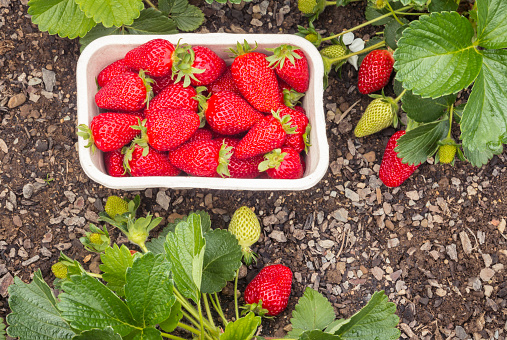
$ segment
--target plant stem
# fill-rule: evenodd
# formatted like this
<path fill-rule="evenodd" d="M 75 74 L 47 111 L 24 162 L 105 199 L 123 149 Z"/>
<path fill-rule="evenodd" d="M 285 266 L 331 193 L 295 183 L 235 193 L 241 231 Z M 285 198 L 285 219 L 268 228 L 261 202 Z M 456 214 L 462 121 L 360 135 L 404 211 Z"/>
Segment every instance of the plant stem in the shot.
<path fill-rule="evenodd" d="M 186 339 L 177 336 L 162 332 L 161 333 L 161 334 L 163 337 L 175 340 L 184 340 Z"/>
<path fill-rule="evenodd" d="M 448 133 L 447 138 L 450 138 L 451 136 L 452 125 L 453 117 L 454 105 L 451 104 L 449 111 L 449 129 Z"/>
<path fill-rule="evenodd" d="M 397 16 L 393 9 L 392 8 L 389 2 L 390 1 L 387 1 L 387 5 L 389 9 L 389 10 L 393 15 L 394 19 L 401 25 L 403 26 L 404 25 Z"/>
<path fill-rule="evenodd" d="M 158 10 L 158 8 L 149 0 L 144 0 L 149 6 L 153 8 Z"/>
<path fill-rule="evenodd" d="M 138 244 L 138 245 L 141 249 L 143 252 L 143 253 L 147 253 L 149 251 L 144 243 L 142 244 Z"/>
<path fill-rule="evenodd" d="M 216 300 L 216 302 L 215 302 L 212 297 L 211 300 L 217 312 L 220 316 L 225 327 L 227 326 L 228 322 L 224 315 L 223 311 L 221 307 L 220 302 L 216 293 L 214 293 L 214 296 Z"/>
<path fill-rule="evenodd" d="M 182 310 L 182 313 L 185 318 L 196 327 L 200 327 L 199 323 L 190 315 L 186 312 Z"/>
<path fill-rule="evenodd" d="M 200 340 L 203 340 L 204 330 L 204 322 L 202 312 L 201 302 L 199 299 L 198 304 L 199 321 L 200 323 L 200 334 L 201 332 Z"/>
<path fill-rule="evenodd" d="M 322 38 L 322 41 L 330 40 L 334 38 L 336 38 L 349 32 L 352 32 L 358 29 L 366 26 L 370 24 L 383 19 L 392 15 L 393 15 L 393 12 L 390 12 L 386 14 L 378 17 L 369 21 L 359 25 L 335 35 L 324 38 Z M 405 13 L 404 11 L 409 9 L 413 7 L 411 6 L 405 6 L 397 11 L 398 14 L 402 14 Z"/>
<path fill-rule="evenodd" d="M 404 89 L 400 95 L 393 100 L 397 103 L 398 103 L 406 92 L 408 90 Z"/>
<path fill-rule="evenodd" d="M 208 317 L 209 322 L 211 323 L 213 327 L 216 327 L 212 317 L 207 296 L 208 295 L 204 293 L 202 294 L 205 306 L 206 312 L 206 313 Z"/>
<path fill-rule="evenodd" d="M 238 280 L 239 272 L 239 268 L 236 272 L 235 280 L 234 285 L 234 294 L 235 310 L 236 320 L 240 319 L 239 318 L 238 300 L 237 293 Z"/>
<path fill-rule="evenodd" d="M 378 43 L 368 47 L 360 51 L 348 54 L 344 56 L 335 58 L 329 60 L 330 63 L 333 64 L 341 60 L 347 59 L 352 56 L 357 55 L 374 50 L 381 47 L 385 46 L 385 41 L 382 41 Z"/>
<path fill-rule="evenodd" d="M 178 322 L 177 326 L 194 334 L 198 335 L 202 334 L 198 330 L 190 326 L 180 322 Z"/>
<path fill-rule="evenodd" d="M 102 279 L 102 275 L 100 274 L 93 273 L 89 272 L 86 272 L 89 276 Z"/>

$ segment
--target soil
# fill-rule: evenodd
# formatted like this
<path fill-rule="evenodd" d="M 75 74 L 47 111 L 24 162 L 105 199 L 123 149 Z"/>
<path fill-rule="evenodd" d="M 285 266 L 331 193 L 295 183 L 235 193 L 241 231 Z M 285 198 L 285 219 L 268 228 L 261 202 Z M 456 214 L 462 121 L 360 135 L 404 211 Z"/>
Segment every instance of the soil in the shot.
<path fill-rule="evenodd" d="M 289 266 L 295 274 L 292 295 L 287 310 L 274 319 L 263 322 L 262 336 L 284 336 L 293 308 L 307 286 L 317 289 L 333 303 L 338 317 L 349 317 L 363 306 L 374 291 L 383 290 L 396 305 L 403 339 L 505 339 L 507 332 L 507 233 L 504 226 L 507 215 L 506 153 L 497 156 L 480 169 L 458 160 L 454 166 L 425 163 L 399 188 L 387 188 L 378 179 L 378 169 L 387 140 L 395 131 L 392 127 L 370 137 L 356 139 L 352 130 L 370 99 L 356 91 L 357 71 L 349 64 L 344 65 L 340 75 L 333 73 L 324 97 L 331 165 L 322 180 L 310 190 L 292 192 L 151 189 L 137 192 L 113 191 L 90 180 L 81 169 L 76 148 L 76 63 L 79 56 L 79 42 L 39 32 L 27 14 L 27 0 L 0 0 L 0 292 L 0 314 L 4 317 L 9 313 L 7 288 L 15 275 L 28 282 L 35 269 L 40 268 L 47 283 L 54 280 L 50 269 L 61 251 L 83 263 L 86 269 L 97 271 L 98 257 L 85 251 L 79 240 L 90 222 L 96 222 L 107 196 L 118 195 L 132 198 L 138 193 L 142 198 L 141 210 L 164 217 L 164 221 L 154 232 L 155 236 L 166 222 L 197 209 L 204 209 L 210 213 L 215 228 L 225 228 L 235 209 L 243 205 L 253 207 L 263 223 L 263 235 L 254 248 L 260 259 L 240 282 L 240 291 L 265 264 L 282 263 Z M 195 2 L 206 14 L 206 22 L 197 32 L 295 33 L 298 25 L 307 26 L 307 20 L 299 14 L 296 1 L 254 1 L 237 6 Z M 338 8 L 329 6 L 314 24 L 323 33 L 338 32 L 364 22 L 365 0 Z M 368 26 L 355 33 L 365 40 L 375 35 L 377 27 Z M 127 241 L 112 229 L 113 239 L 120 243 Z M 282 9 L 287 4 L 291 11 L 279 21 Z M 27 100 L 14 107 L 14 99 L 25 95 Z M 342 121 L 339 116 L 358 101 Z M 223 292 L 226 297 L 233 291 L 229 285 Z M 50 85 L 53 71 L 56 78 L 53 89 Z M 266 12 L 258 9 L 268 4 Z"/>

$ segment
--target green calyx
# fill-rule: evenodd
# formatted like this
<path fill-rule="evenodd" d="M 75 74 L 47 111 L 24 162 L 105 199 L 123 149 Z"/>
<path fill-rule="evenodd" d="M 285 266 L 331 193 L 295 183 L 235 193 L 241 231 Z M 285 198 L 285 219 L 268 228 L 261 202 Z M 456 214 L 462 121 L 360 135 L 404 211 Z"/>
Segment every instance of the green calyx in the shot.
<path fill-rule="evenodd" d="M 81 124 L 78 126 L 78 130 L 77 135 L 88 141 L 88 142 L 85 146 L 85 148 L 91 148 L 91 152 L 93 153 L 95 152 L 97 148 L 96 149 L 94 138 L 92 133 L 89 127 L 85 124 Z"/>
<path fill-rule="evenodd" d="M 232 153 L 233 147 L 226 144 L 224 140 L 220 149 L 219 154 L 219 164 L 217 168 L 217 173 L 223 177 L 229 177 L 231 176 L 228 168 L 230 159 L 232 157 Z"/>
<path fill-rule="evenodd" d="M 309 122 L 306 127 L 305 132 L 302 137 L 305 145 L 305 153 L 308 153 L 309 149 L 309 147 L 311 147 L 310 135 L 311 131 L 311 126 Z"/>
<path fill-rule="evenodd" d="M 266 318 L 270 319 L 274 317 L 266 315 L 270 312 L 268 310 L 263 308 L 262 305 L 262 300 L 258 300 L 260 301 L 258 303 L 246 304 L 242 307 L 241 306 L 242 310 L 241 314 L 244 315 L 248 314 L 249 312 L 253 312 L 257 315 Z"/>
<path fill-rule="evenodd" d="M 297 26 L 298 30 L 298 34 L 297 32 L 296 35 L 303 37 L 312 43 L 314 46 L 319 47 L 322 41 L 322 37 L 321 34 L 316 31 L 314 26 L 312 22 L 310 20 L 309 25 L 308 29 L 304 27 L 299 25 Z"/>
<path fill-rule="evenodd" d="M 91 252 L 103 252 L 109 246 L 111 241 L 106 227 L 104 226 L 102 230 L 93 224 L 89 224 L 90 232 L 86 232 L 85 236 L 79 239 L 86 249 Z"/>
<path fill-rule="evenodd" d="M 128 160 L 131 160 L 132 155 L 131 155 L 134 149 L 135 144 L 136 144 L 143 148 L 143 152 L 142 155 L 145 156 L 149 153 L 149 138 L 147 134 L 146 121 L 148 120 L 144 119 L 142 122 L 140 118 L 138 118 L 138 125 L 131 126 L 133 129 L 141 131 L 141 135 L 133 139 L 132 145 L 129 149 L 129 156 L 130 156 Z M 130 169 L 127 161 L 127 164 L 124 164 L 125 169 Z"/>
<path fill-rule="evenodd" d="M 152 87 L 152 85 L 150 84 L 154 83 L 154 80 L 146 75 L 145 71 L 141 69 L 139 72 L 139 76 L 143 81 L 144 85 L 146 89 L 146 97 L 144 103 L 145 103 L 147 108 L 149 108 L 149 103 L 151 99 L 152 99 L 154 95 Z"/>
<path fill-rule="evenodd" d="M 256 47 L 252 48 L 245 39 L 243 43 L 237 42 L 236 47 L 236 49 L 230 48 L 229 50 L 231 53 L 233 58 L 234 57 L 235 57 L 249 53 L 254 51 L 258 46 L 257 42 L 255 42 L 255 46 Z"/>
<path fill-rule="evenodd" d="M 300 99 L 304 97 L 304 93 L 297 92 L 296 90 L 292 89 L 284 89 L 283 92 L 283 98 L 284 104 L 288 107 L 292 108 L 298 104 L 300 103 Z"/>
<path fill-rule="evenodd" d="M 286 152 L 281 153 L 281 149 L 276 149 L 264 155 L 265 160 L 258 165 L 258 169 L 262 172 L 267 170 L 271 168 L 278 169 L 287 154 Z"/>
<path fill-rule="evenodd" d="M 274 48 L 267 48 L 265 49 L 274 53 L 265 59 L 269 62 L 269 67 L 274 68 L 283 68 L 286 60 L 289 60 L 295 66 L 295 59 L 301 59 L 302 56 L 294 52 L 300 48 L 290 45 L 284 44 Z"/>
<path fill-rule="evenodd" d="M 200 123 L 199 128 L 200 128 L 204 127 L 206 123 L 206 119 L 205 114 L 208 106 L 207 102 L 211 96 L 212 94 L 210 93 L 206 96 L 202 93 L 208 90 L 205 86 L 200 86 L 196 88 L 197 93 L 198 94 L 192 98 L 198 102 L 198 114 L 200 119 Z"/>
<path fill-rule="evenodd" d="M 273 117 L 278 120 L 282 127 L 286 133 L 287 134 L 295 134 L 296 132 L 296 127 L 291 127 L 291 123 L 292 117 L 288 114 L 284 116 L 281 119 L 280 115 L 280 111 L 279 110 L 275 111 L 273 109 L 272 113 Z"/>
<path fill-rule="evenodd" d="M 179 83 L 183 78 L 183 87 L 187 87 L 191 85 L 191 80 L 198 81 L 194 74 L 199 74 L 205 72 L 205 69 L 200 69 L 192 67 L 195 60 L 195 53 L 190 45 L 185 44 L 181 46 L 178 45 L 175 50 L 173 59 L 174 59 L 172 67 L 172 78 L 174 81 L 174 83 Z"/>

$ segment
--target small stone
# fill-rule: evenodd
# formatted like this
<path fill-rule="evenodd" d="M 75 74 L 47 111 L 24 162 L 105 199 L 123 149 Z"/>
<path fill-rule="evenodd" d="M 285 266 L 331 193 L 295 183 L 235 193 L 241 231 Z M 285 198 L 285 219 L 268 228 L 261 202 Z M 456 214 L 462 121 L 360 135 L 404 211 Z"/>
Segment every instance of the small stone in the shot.
<path fill-rule="evenodd" d="M 484 282 L 488 282 L 495 274 L 495 272 L 493 269 L 489 268 L 483 268 L 480 273 L 480 277 Z"/>
<path fill-rule="evenodd" d="M 457 251 L 456 244 L 452 244 L 447 246 L 446 247 L 446 251 L 448 255 L 451 259 L 452 260 L 457 261 L 458 259 L 457 255 Z"/>
<path fill-rule="evenodd" d="M 157 204 L 159 204 L 163 209 L 167 211 L 168 210 L 171 199 L 165 192 L 164 190 L 160 190 L 157 194 L 156 199 Z"/>
<path fill-rule="evenodd" d="M 60 243 L 55 246 L 58 250 L 63 251 L 69 249 L 72 245 L 72 243 L 68 242 L 70 243 Z"/>
<path fill-rule="evenodd" d="M 13 217 L 13 221 L 14 225 L 18 227 L 19 228 L 21 228 L 23 224 L 22 225 L 22 221 L 21 219 L 18 215 L 14 215 Z"/>
<path fill-rule="evenodd" d="M 493 291 L 494 287 L 490 285 L 485 285 L 484 288 L 484 294 L 486 297 L 490 297 Z"/>
<path fill-rule="evenodd" d="M 374 163 L 376 159 L 376 155 L 374 151 L 371 151 L 365 154 L 364 155 L 365 159 L 370 163 Z"/>
<path fill-rule="evenodd" d="M 73 203 L 74 202 L 76 198 L 76 194 L 71 191 L 65 191 L 64 194 L 67 198 L 70 203 Z"/>
<path fill-rule="evenodd" d="M 337 220 L 341 222 L 347 222 L 348 220 L 348 212 L 346 209 L 342 208 L 340 208 L 332 213 L 332 216 Z"/>
<path fill-rule="evenodd" d="M 15 108 L 25 103 L 26 99 L 27 99 L 25 94 L 23 93 L 19 93 L 10 98 L 7 105 L 9 109 Z"/>
<path fill-rule="evenodd" d="M 53 237 L 52 233 L 51 232 L 47 232 L 49 233 L 44 234 L 42 241 L 42 243 L 48 243 L 52 241 Z"/>
<path fill-rule="evenodd" d="M 246 277 L 248 271 L 247 267 L 243 264 L 239 269 L 238 278 L 241 279 Z"/>
<path fill-rule="evenodd" d="M 469 283 L 475 291 L 480 291 L 482 287 L 482 284 L 479 278 L 480 277 L 475 277 L 470 279 Z"/>
<path fill-rule="evenodd" d="M 380 268 L 376 266 L 377 267 L 372 268 L 371 271 L 372 275 L 379 281 L 383 279 L 384 273 L 384 271 Z"/>
<path fill-rule="evenodd" d="M 269 236 L 271 238 L 277 241 L 282 243 L 287 241 L 287 239 L 285 235 L 282 231 L 274 230 L 273 230 Z"/>
<path fill-rule="evenodd" d="M 447 293 L 444 289 L 440 288 L 438 288 L 435 293 L 437 296 L 442 297 L 446 296 L 447 294 Z"/>
<path fill-rule="evenodd" d="M 411 191 L 406 192 L 406 195 L 408 198 L 413 200 L 416 201 L 420 199 L 419 193 L 415 190 Z"/>
<path fill-rule="evenodd" d="M 47 257 L 51 257 L 52 255 L 51 251 L 49 251 L 46 247 L 42 247 L 40 251 L 41 255 Z"/>
<path fill-rule="evenodd" d="M 39 260 L 40 259 L 39 255 L 36 255 L 31 258 L 23 262 L 22 261 L 22 266 L 26 267 L 27 266 Z"/>
<path fill-rule="evenodd" d="M 8 287 L 14 283 L 14 279 L 12 275 L 9 273 L 8 273 L 1 278 L 0 279 L 0 295 L 5 298 L 8 296 Z"/>
<path fill-rule="evenodd" d="M 493 261 L 491 255 L 487 254 L 482 254 L 482 257 L 486 267 L 490 267 Z"/>
<path fill-rule="evenodd" d="M 468 235 L 465 231 L 463 231 L 459 234 L 463 249 L 466 254 L 470 254 L 471 253 L 473 248 L 472 247 L 471 242 Z"/>
<path fill-rule="evenodd" d="M 357 193 L 350 189 L 346 188 L 345 191 L 345 196 L 354 202 L 359 202 L 360 197 L 359 196 Z"/>
<path fill-rule="evenodd" d="M 322 240 L 318 242 L 319 246 L 320 246 L 325 249 L 327 249 L 332 248 L 335 244 L 335 242 L 331 240 Z"/>
<path fill-rule="evenodd" d="M 279 222 L 276 216 L 274 215 L 269 215 L 271 216 L 266 216 L 263 220 L 263 225 L 265 226 L 274 225 L 272 224 L 277 224 Z"/>
<path fill-rule="evenodd" d="M 45 87 L 45 90 L 48 92 L 53 92 L 53 89 L 56 81 L 56 77 L 55 72 L 42 68 L 42 76 Z"/>
<path fill-rule="evenodd" d="M 400 243 L 399 239 L 397 238 L 392 238 L 394 239 L 389 239 L 387 243 L 388 248 L 392 248 L 397 247 Z"/>
<path fill-rule="evenodd" d="M 455 331 L 457 337 L 462 340 L 467 338 L 468 336 L 468 335 L 463 327 L 459 326 L 456 326 Z"/>

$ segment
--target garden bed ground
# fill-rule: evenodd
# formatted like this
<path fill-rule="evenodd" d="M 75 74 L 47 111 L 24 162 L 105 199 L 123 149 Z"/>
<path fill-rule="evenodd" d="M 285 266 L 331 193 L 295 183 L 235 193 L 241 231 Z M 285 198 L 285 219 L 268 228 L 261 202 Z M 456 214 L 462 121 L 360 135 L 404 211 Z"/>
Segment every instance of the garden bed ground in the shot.
<path fill-rule="evenodd" d="M 225 228 L 234 210 L 242 205 L 253 207 L 263 223 L 263 235 L 254 250 L 260 254 L 259 262 L 249 269 L 245 279 L 240 280 L 240 289 L 267 263 L 284 263 L 294 271 L 293 293 L 288 309 L 278 317 L 264 323 L 261 334 L 283 336 L 296 300 L 307 285 L 317 289 L 330 299 L 340 317 L 349 317 L 363 305 L 374 291 L 384 289 L 391 300 L 397 304 L 403 338 L 426 339 L 505 339 L 507 335 L 507 195 L 506 153 L 496 157 L 487 165 L 479 169 L 458 161 L 455 166 L 424 164 L 400 188 L 390 189 L 381 184 L 377 175 L 383 151 L 393 128 L 367 138 L 355 139 L 352 130 L 370 99 L 356 90 L 357 72 L 346 63 L 340 78 L 334 73 L 324 97 L 331 165 L 327 174 L 314 188 L 300 192 L 243 192 L 196 190 L 151 189 L 140 192 L 143 212 L 150 211 L 170 220 L 198 209 L 209 211 L 215 228 Z M 79 241 L 89 222 L 96 222 L 107 196 L 114 194 L 132 198 L 137 193 L 111 190 L 92 182 L 81 170 L 76 149 L 76 91 L 75 70 L 79 52 L 78 42 L 40 33 L 27 16 L 27 0 L 0 0 L 0 251 L 0 315 L 8 314 L 7 288 L 15 275 L 27 281 L 38 267 L 48 282 L 53 280 L 50 267 L 57 259 L 60 251 L 83 262 L 88 270 L 97 271 L 98 257 L 85 251 Z M 306 25 L 306 19 L 300 16 L 295 1 L 254 1 L 240 6 L 198 4 L 207 16 L 201 32 L 268 33 L 295 33 L 297 25 Z M 330 32 L 339 32 L 364 21 L 364 1 L 341 8 L 328 8 L 315 25 Z M 368 26 L 357 34 L 365 40 L 376 32 Z M 357 105 L 340 121 L 341 114 L 358 101 Z M 112 230 L 118 242 L 127 241 Z M 224 294 L 232 294 L 232 287 L 226 287 Z M 15 103 L 25 95 L 27 101 Z"/>

